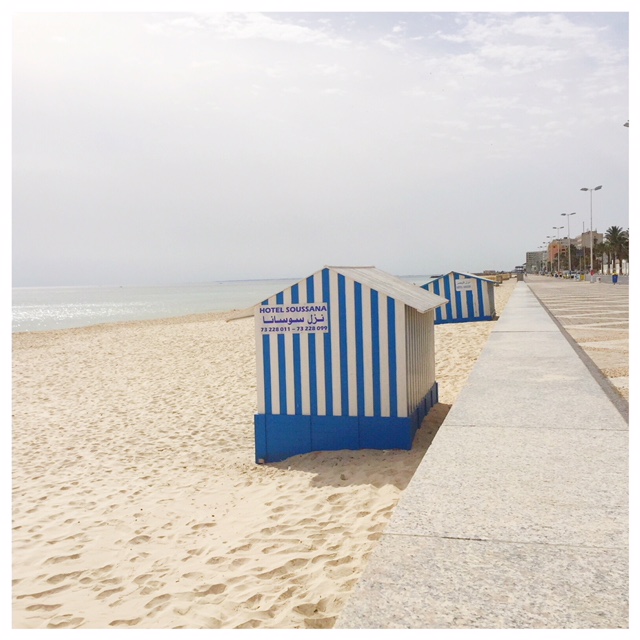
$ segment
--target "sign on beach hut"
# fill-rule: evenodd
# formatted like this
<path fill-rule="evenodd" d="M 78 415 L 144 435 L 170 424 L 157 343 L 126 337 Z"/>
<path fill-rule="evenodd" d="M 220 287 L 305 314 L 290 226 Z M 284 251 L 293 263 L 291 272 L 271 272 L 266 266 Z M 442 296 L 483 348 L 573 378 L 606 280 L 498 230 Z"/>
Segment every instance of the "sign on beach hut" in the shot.
<path fill-rule="evenodd" d="M 415 434 L 425 416 L 438 399 L 438 389 L 435 377 L 434 310 L 447 303 L 446 299 L 373 267 L 332 267 L 328 266 L 230 319 L 255 315 L 258 411 L 254 418 L 256 463 L 273 462 L 310 451 L 352 449 L 411 449 Z"/>
<path fill-rule="evenodd" d="M 491 279 L 462 272 L 452 271 L 448 274 L 436 277 L 421 286 L 432 293 L 445 297 L 448 301 L 446 305 L 438 308 L 435 313 L 435 324 L 486 321 L 494 320 L 496 316 L 494 288 L 497 283 Z"/>

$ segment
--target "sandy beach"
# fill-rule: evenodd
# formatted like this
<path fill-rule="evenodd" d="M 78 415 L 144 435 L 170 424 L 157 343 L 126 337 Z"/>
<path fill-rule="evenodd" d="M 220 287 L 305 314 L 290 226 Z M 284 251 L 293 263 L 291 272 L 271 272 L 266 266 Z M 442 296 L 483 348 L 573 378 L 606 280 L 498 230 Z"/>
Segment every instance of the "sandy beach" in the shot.
<path fill-rule="evenodd" d="M 436 326 L 436 368 L 441 400 L 427 416 L 410 451 L 348 451 L 312 453 L 265 466 L 254 464 L 253 417 L 256 410 L 254 319 L 227 322 L 229 313 L 13 335 L 13 628 L 119 628 L 188 629 L 207 628 L 331 628 L 358 580 L 399 499 L 471 371 L 495 322 Z M 496 288 L 496 313 L 502 312 L 516 283 L 514 277 Z"/>

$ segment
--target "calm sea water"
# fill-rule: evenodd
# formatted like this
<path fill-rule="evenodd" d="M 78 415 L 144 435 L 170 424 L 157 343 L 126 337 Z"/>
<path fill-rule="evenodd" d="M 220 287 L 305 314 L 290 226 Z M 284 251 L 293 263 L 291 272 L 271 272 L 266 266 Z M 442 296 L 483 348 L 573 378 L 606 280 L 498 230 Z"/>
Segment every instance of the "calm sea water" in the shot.
<path fill-rule="evenodd" d="M 88 326 L 105 323 L 175 317 L 193 314 L 247 308 L 297 282 L 300 278 L 277 280 L 227 281 L 207 284 L 143 287 L 37 287 L 16 288 L 12 289 L 12 332 L 40 331 Z M 419 276 L 407 276 L 402 278 L 420 285 L 429 278 Z"/>
<path fill-rule="evenodd" d="M 140 287 L 43 287 L 13 288 L 12 293 L 12 332 L 39 331 L 79 327 L 105 323 L 175 317 L 193 314 L 246 308 L 295 283 L 298 279 L 283 280 L 231 281 L 206 284 Z"/>

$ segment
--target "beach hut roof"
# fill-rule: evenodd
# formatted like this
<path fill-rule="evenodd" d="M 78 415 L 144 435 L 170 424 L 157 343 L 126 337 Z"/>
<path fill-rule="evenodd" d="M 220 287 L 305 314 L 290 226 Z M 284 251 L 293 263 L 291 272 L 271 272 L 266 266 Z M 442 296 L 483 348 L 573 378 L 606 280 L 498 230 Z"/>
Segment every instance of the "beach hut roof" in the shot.
<path fill-rule="evenodd" d="M 448 303 L 447 299 L 428 291 L 417 285 L 408 282 L 371 266 L 352 267 L 346 266 L 326 266 L 324 267 L 392 298 L 422 313 L 444 305 Z M 230 315 L 229 320 L 234 320 L 253 316 L 255 309 L 260 303 Z"/>
<path fill-rule="evenodd" d="M 438 276 L 433 276 L 424 284 L 427 284 L 452 273 L 460 275 L 467 277 L 485 281 L 495 285 L 497 283 L 493 279 L 475 274 L 454 270 L 453 270 L 445 274 L 442 274 Z"/>

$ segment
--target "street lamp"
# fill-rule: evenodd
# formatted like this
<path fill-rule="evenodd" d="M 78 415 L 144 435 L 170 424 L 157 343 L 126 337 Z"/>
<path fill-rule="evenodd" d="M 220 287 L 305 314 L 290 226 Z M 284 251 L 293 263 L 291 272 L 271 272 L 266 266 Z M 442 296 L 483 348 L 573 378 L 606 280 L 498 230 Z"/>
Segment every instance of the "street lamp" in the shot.
<path fill-rule="evenodd" d="M 555 226 L 552 228 L 557 230 L 557 234 L 558 242 L 559 240 L 559 230 L 564 228 L 564 226 Z M 560 273 L 560 249 L 558 245 L 558 274 Z M 558 243 L 559 246 L 559 242 Z"/>
<path fill-rule="evenodd" d="M 592 212 L 592 194 L 594 190 L 599 190 L 603 187 L 601 185 L 594 188 L 580 188 L 581 191 L 590 191 L 590 271 L 593 271 L 593 235 Z"/>
<path fill-rule="evenodd" d="M 570 226 L 570 216 L 575 215 L 577 213 L 575 212 L 570 213 L 562 213 L 561 216 L 567 216 L 568 240 L 568 263 L 569 273 L 571 276 L 571 254 L 570 247 L 571 243 Z"/>

